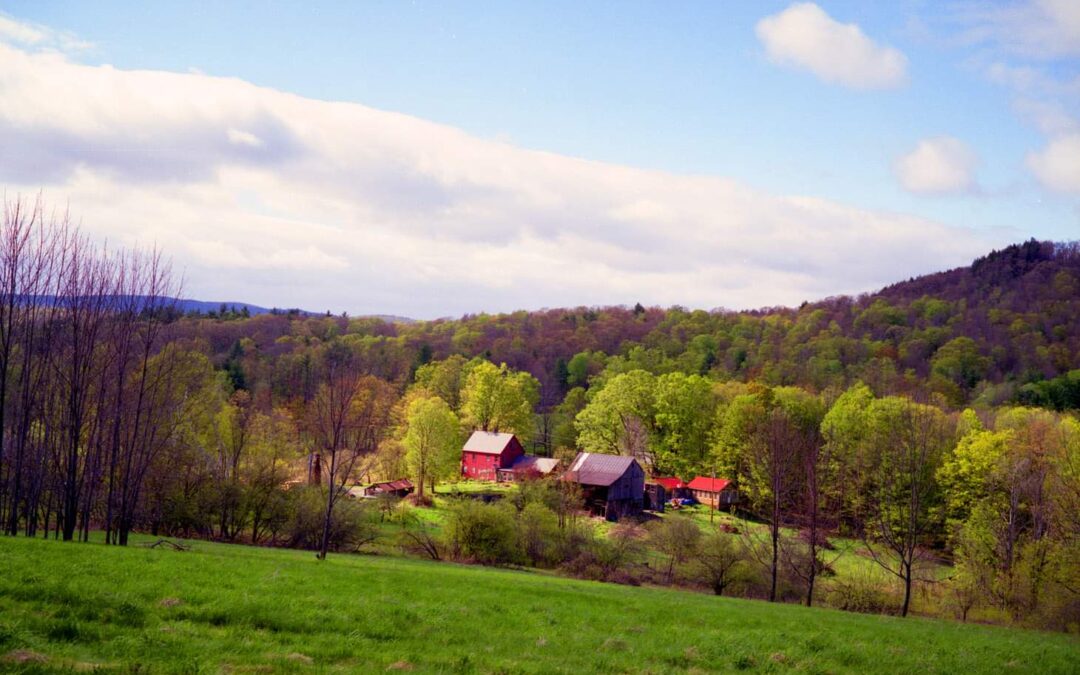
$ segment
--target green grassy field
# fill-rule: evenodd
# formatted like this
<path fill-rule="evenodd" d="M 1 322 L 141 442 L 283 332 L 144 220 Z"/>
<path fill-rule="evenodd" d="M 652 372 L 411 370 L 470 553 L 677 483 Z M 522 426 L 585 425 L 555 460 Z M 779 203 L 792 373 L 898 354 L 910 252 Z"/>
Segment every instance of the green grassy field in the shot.
<path fill-rule="evenodd" d="M 748 670 L 826 672 L 1075 672 L 1080 665 L 1080 642 L 1069 636 L 912 618 L 902 619 L 721 598 L 685 592 L 600 584 L 537 574 L 376 556 L 334 555 L 322 563 L 306 552 L 194 542 L 191 552 L 4 538 L 0 540 L 0 669 L 28 672 L 101 669 L 178 672 L 292 671 L 301 670 L 521 673 L 656 673 Z"/>

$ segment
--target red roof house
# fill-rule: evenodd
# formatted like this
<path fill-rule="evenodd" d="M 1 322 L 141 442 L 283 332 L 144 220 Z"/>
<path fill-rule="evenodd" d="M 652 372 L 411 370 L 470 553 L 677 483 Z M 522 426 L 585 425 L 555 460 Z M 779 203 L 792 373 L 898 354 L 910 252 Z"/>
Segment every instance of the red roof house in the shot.
<path fill-rule="evenodd" d="M 690 492 L 697 501 L 715 508 L 735 504 L 738 500 L 738 493 L 731 480 L 724 478 L 714 478 L 699 476 L 693 479 L 687 486 Z"/>
<path fill-rule="evenodd" d="M 496 481 L 498 470 L 512 467 L 516 459 L 524 455 L 524 449 L 514 434 L 482 431 L 473 431 L 473 433 L 463 447 L 461 465 L 461 475 L 468 479 Z"/>

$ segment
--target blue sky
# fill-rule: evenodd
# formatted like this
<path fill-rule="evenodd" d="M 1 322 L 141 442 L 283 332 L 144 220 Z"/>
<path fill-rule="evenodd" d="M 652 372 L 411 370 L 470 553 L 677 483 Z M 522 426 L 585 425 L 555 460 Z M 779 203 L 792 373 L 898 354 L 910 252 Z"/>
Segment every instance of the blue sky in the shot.
<path fill-rule="evenodd" d="M 24 166 L 0 166 L 0 183 L 69 203 L 91 231 L 123 240 L 164 242 L 201 296 L 362 312 L 397 312 L 424 316 L 545 306 L 643 301 L 694 306 L 754 306 L 864 290 L 940 266 L 965 263 L 972 253 L 1031 236 L 1061 240 L 1080 238 L 1080 100 L 1080 9 L 1066 0 L 982 4 L 934 2 L 556 3 L 64 3 L 0 1 L 9 48 L 28 58 L 26 68 L 95 68 L 111 64 L 110 78 L 185 73 L 192 90 L 231 86 L 258 100 L 259 118 L 307 152 L 316 147 L 269 89 L 312 102 L 345 102 L 438 124 L 450 135 L 464 131 L 477 150 L 431 138 L 427 147 L 389 118 L 340 121 L 359 155 L 378 145 L 368 164 L 347 166 L 375 190 L 302 191 L 319 206 L 280 203 L 280 183 L 315 181 L 315 171 L 281 159 L 245 158 L 245 167 L 265 172 L 262 180 L 236 174 L 237 160 L 225 155 L 197 170 L 198 180 L 174 175 L 176 158 L 160 152 L 161 138 L 142 156 L 139 173 L 163 177 L 132 196 L 130 181 L 117 180 L 117 160 L 99 159 L 125 141 L 100 129 L 146 124 L 141 136 L 187 134 L 193 123 L 217 125 L 234 147 L 253 134 L 249 148 L 270 149 L 262 135 L 233 123 L 237 114 L 250 126 L 251 102 L 226 110 L 195 110 L 175 128 L 124 117 L 123 110 L 169 99 L 153 85 L 123 89 L 132 100 L 91 106 L 102 118 L 39 129 L 25 120 L 9 120 L 0 133 L 18 135 L 25 149 L 45 148 L 75 168 L 46 178 Z M 178 193 L 178 182 L 201 195 L 216 215 L 208 190 L 252 223 L 184 238 L 135 222 L 132 212 L 155 220 L 155 202 L 178 231 L 199 230 L 198 200 Z M 589 181 L 609 188 L 624 169 L 643 170 L 598 205 L 559 180 L 569 170 L 553 166 L 539 177 L 533 150 L 590 161 Z M 499 281 L 453 271 L 461 265 L 499 265 L 500 255 L 512 266 L 549 265 L 584 278 L 578 284 L 524 272 Z M 411 281 L 394 282 L 349 248 L 359 243 L 394 251 Z M 257 230 L 279 243 L 240 265 L 229 265 L 229 257 Z M 710 229 L 711 264 L 672 244 L 671 239 Z M 122 217 L 98 206 L 112 189 L 133 202 Z M 506 174 L 537 181 L 550 196 L 537 201 L 532 184 L 502 185 Z M 444 258 L 413 254 L 432 239 L 446 244 Z M 482 196 L 497 186 L 518 195 L 495 205 Z M 323 235 L 308 242 L 287 230 L 309 226 Z M 710 198 L 728 182 L 735 181 L 737 194 Z M 488 156 L 507 147 L 520 150 L 512 159 Z M 39 32 L 41 39 L 22 38 L 12 25 Z M 777 214 L 777 203 L 811 212 Z M 105 84 L 78 94 L 96 100 Z M 425 187 L 411 183 L 419 173 L 435 182 Z M 772 240 L 754 239 L 760 229 L 778 233 Z M 177 215 L 176 200 L 182 200 L 190 222 Z M 430 232 L 416 223 L 426 220 L 443 224 Z M 324 283 L 311 280 L 312 269 L 326 271 Z M 184 158 L 185 177 L 200 160 Z M 37 99 L 23 87 L 11 94 Z"/>

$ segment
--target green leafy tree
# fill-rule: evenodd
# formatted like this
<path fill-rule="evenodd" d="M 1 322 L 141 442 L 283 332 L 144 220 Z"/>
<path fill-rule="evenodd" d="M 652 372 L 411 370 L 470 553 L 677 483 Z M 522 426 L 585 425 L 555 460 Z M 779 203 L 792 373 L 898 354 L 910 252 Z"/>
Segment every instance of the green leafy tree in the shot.
<path fill-rule="evenodd" d="M 772 390 L 760 388 L 757 392 L 737 394 L 729 404 L 718 408 L 716 422 L 713 433 L 714 463 L 717 474 L 733 479 L 740 485 L 749 485 L 751 466 L 751 457 L 752 445 L 761 423 L 765 419 L 772 404 Z"/>
<path fill-rule="evenodd" d="M 822 420 L 821 432 L 830 454 L 834 479 L 826 493 L 839 517 L 839 526 L 850 531 L 863 507 L 864 497 L 868 494 L 869 460 L 867 445 L 870 434 L 870 422 L 869 409 L 875 398 L 869 387 L 859 382 L 843 393 L 832 405 Z"/>
<path fill-rule="evenodd" d="M 446 478 L 454 474 L 460 457 L 460 425 L 457 417 L 445 401 L 438 397 L 418 397 L 410 403 L 407 410 L 406 429 L 403 441 L 406 451 L 406 463 L 417 485 L 417 500 L 422 503 L 425 499 L 425 486 L 430 483 L 433 488 L 437 480 Z"/>
<path fill-rule="evenodd" d="M 531 437 L 534 424 L 534 410 L 539 398 L 539 382 L 528 372 L 514 372 L 504 364 L 497 366 L 484 360 L 473 367 L 467 378 L 462 394 L 461 411 L 462 420 L 467 427 L 486 431 L 514 433 L 523 441 Z"/>
<path fill-rule="evenodd" d="M 566 365 L 566 385 L 570 387 L 586 387 L 589 382 L 589 378 L 599 373 L 604 367 L 607 357 L 603 352 L 594 352 L 586 351 L 575 354 Z"/>
<path fill-rule="evenodd" d="M 416 385 L 443 399 L 454 410 L 459 408 L 461 400 L 461 393 L 470 369 L 469 361 L 458 353 L 443 360 L 424 363 L 417 368 L 414 378 Z"/>
<path fill-rule="evenodd" d="M 973 507 L 997 494 L 1000 488 L 1001 464 L 1015 440 L 1014 432 L 1007 429 L 996 431 L 974 428 L 962 437 L 938 471 L 938 478 L 944 491 L 948 517 L 953 524 L 967 520 Z"/>
<path fill-rule="evenodd" d="M 651 463 L 651 459 L 648 455 L 648 437 L 653 421 L 655 401 L 655 376 L 643 370 L 635 370 L 615 376 L 600 389 L 593 389 L 589 391 L 590 401 L 578 415 L 575 423 L 578 430 L 578 443 L 582 450 L 589 452 L 632 455 Z"/>
<path fill-rule="evenodd" d="M 575 426 L 575 418 L 585 407 L 587 403 L 586 392 L 582 387 L 575 387 L 569 391 L 561 402 L 552 413 L 552 451 L 562 448 L 571 449 L 578 447 L 577 438 L 577 430 Z"/>
<path fill-rule="evenodd" d="M 953 339 L 941 346 L 933 356 L 931 363 L 934 374 L 944 378 L 959 387 L 965 392 L 969 392 L 984 376 L 989 364 L 989 359 L 981 355 L 977 344 L 971 337 L 962 336 Z"/>
<path fill-rule="evenodd" d="M 653 441 L 654 470 L 661 474 L 687 475 L 706 471 L 709 444 L 716 404 L 710 381 L 704 377 L 676 372 L 657 377 L 655 381 L 655 404 L 654 422 L 656 430 Z"/>

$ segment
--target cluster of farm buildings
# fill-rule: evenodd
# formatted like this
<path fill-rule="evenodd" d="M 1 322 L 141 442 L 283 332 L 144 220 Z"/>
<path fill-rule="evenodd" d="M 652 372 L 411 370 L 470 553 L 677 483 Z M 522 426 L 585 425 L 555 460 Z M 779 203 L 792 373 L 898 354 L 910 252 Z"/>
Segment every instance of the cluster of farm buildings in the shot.
<path fill-rule="evenodd" d="M 581 452 L 564 468 L 558 459 L 528 455 L 515 434 L 483 431 L 475 431 L 462 448 L 461 475 L 466 480 L 504 482 L 549 478 L 576 483 L 580 486 L 585 505 L 593 512 L 610 520 L 618 520 L 621 516 L 639 513 L 643 510 L 663 511 L 666 502 L 685 503 L 689 499 L 715 508 L 732 506 L 738 502 L 739 496 L 734 483 L 724 478 L 698 476 L 686 483 L 678 477 L 649 477 L 636 459 L 626 456 Z M 383 494 L 407 495 L 412 491 L 412 483 L 406 480 L 374 484 L 362 490 L 365 497 Z"/>

